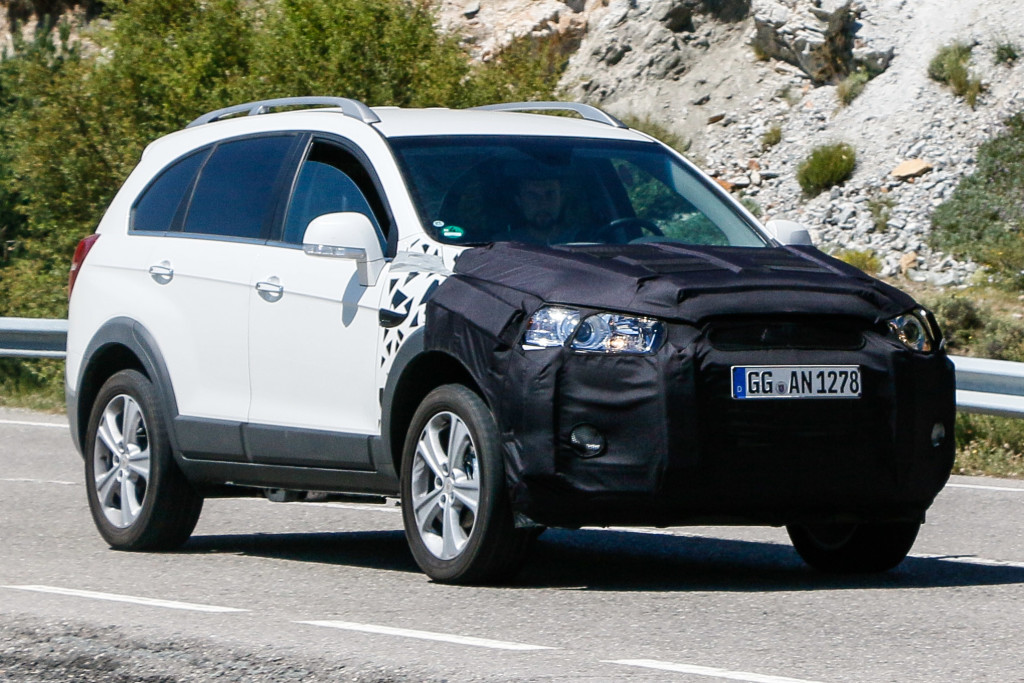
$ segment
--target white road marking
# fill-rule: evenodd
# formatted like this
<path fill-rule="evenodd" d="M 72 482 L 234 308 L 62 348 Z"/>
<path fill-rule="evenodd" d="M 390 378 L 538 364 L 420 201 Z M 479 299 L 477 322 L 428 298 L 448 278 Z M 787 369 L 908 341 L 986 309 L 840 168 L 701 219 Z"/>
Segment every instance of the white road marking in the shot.
<path fill-rule="evenodd" d="M 27 478 L 0 478 L 0 482 L 17 483 L 38 483 L 45 484 L 68 485 L 78 485 L 78 483 L 74 482 L 58 480 L 42 480 Z"/>
<path fill-rule="evenodd" d="M 601 660 L 605 663 L 647 668 L 681 673 L 754 683 L 815 683 L 807 680 L 745 672 L 733 671 L 711 667 L 641 659 L 639 660 Z"/>
<path fill-rule="evenodd" d="M 28 421 L 6 420 L 0 420 L 0 424 L 4 425 L 27 426 L 38 427 L 55 428 L 67 430 L 70 426 L 66 423 L 52 423 Z"/>
<path fill-rule="evenodd" d="M 222 613 L 245 612 L 250 610 L 217 606 L 122 595 L 38 585 L 9 585 L 2 588 L 53 594 L 135 604 L 173 609 L 212 613 Z"/>
<path fill-rule="evenodd" d="M 396 506 L 389 506 L 385 504 L 373 503 L 362 503 L 316 502 L 296 502 L 287 504 L 291 505 L 295 505 L 321 507 L 326 507 L 339 509 L 380 512 L 393 513 L 401 513 L 401 508 Z"/>
<path fill-rule="evenodd" d="M 346 630 L 403 637 L 504 650 L 526 651 L 559 649 L 551 647 L 465 636 L 407 629 L 378 625 L 328 620 L 330 621 L 299 621 L 294 623 Z"/>
<path fill-rule="evenodd" d="M 907 556 L 912 559 L 928 559 L 974 565 L 1015 568 L 1024 569 L 1024 562 L 1018 562 L 987 559 L 969 555 L 951 555 L 929 554 L 914 554 Z"/>
<path fill-rule="evenodd" d="M 960 484 L 947 484 L 946 488 L 961 488 L 968 489 L 985 490 L 1009 492 L 1024 493 L 1024 488 L 1003 487 L 982 485 Z"/>

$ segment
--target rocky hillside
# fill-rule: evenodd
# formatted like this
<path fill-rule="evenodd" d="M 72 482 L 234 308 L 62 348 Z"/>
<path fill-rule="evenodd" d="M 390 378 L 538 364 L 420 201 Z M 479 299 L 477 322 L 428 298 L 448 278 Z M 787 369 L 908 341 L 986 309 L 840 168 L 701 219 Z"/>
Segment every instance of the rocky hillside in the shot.
<path fill-rule="evenodd" d="M 688 155 L 735 192 L 757 203 L 765 218 L 787 218 L 807 223 L 819 247 L 874 252 L 886 274 L 946 285 L 968 281 L 976 267 L 928 249 L 931 210 L 952 192 L 961 177 L 972 172 L 978 145 L 999 132 L 1004 118 L 1024 109 L 1024 63 L 996 64 L 992 53 L 1000 42 L 1024 46 L 1024 16 L 1015 0 L 590 0 L 442 0 L 441 17 L 447 28 L 460 34 L 475 56 L 486 60 L 514 37 L 527 35 L 556 44 L 571 57 L 561 84 L 567 98 L 590 102 L 619 115 L 651 119 L 692 141 Z M 796 181 L 796 168 L 814 146 L 831 142 L 847 142 L 857 150 L 858 165 L 852 178 L 843 185 L 808 201 Z M 986 85 L 974 108 L 928 76 L 928 63 L 940 48 L 955 41 L 973 45 L 970 69 Z M 838 100 L 837 85 L 846 74 L 861 69 L 875 76 L 847 107 Z M 779 144 L 766 145 L 765 134 L 776 128 Z M 914 162 L 899 178 L 892 173 L 905 161 Z"/>

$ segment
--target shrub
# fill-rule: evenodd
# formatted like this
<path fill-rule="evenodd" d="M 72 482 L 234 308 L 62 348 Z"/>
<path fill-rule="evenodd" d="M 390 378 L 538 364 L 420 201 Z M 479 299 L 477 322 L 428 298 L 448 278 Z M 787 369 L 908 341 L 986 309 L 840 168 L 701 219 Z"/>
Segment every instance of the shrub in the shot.
<path fill-rule="evenodd" d="M 648 116 L 640 117 L 632 115 L 622 116 L 622 121 L 631 128 L 647 134 L 657 139 L 681 153 L 685 153 L 691 147 L 691 142 L 684 137 L 672 131 L 665 125 Z"/>
<path fill-rule="evenodd" d="M 842 105 L 847 106 L 862 93 L 865 88 L 867 83 L 871 80 L 871 75 L 867 70 L 861 69 L 850 74 L 837 85 L 837 96 Z"/>
<path fill-rule="evenodd" d="M 969 64 L 973 46 L 960 42 L 941 47 L 929 63 L 928 72 L 929 77 L 939 82 L 949 85 L 955 94 L 964 98 L 971 108 L 975 107 L 978 95 L 983 91 L 983 85 L 980 80 L 972 75 L 969 69 Z"/>
<path fill-rule="evenodd" d="M 762 147 L 765 150 L 772 148 L 782 141 L 782 126 L 778 123 L 773 123 L 762 135 L 761 139 Z"/>
<path fill-rule="evenodd" d="M 809 196 L 815 196 L 827 189 L 841 183 L 850 177 L 856 165 L 856 153 L 851 145 L 844 143 L 837 143 L 816 147 L 807 158 L 801 163 L 797 171 L 797 179 L 805 194 Z"/>
<path fill-rule="evenodd" d="M 985 143 L 978 150 L 978 167 L 974 174 L 962 180 L 949 199 L 936 209 L 932 216 L 933 228 L 930 239 L 932 246 L 962 258 L 967 257 L 989 266 L 995 276 L 1012 287 L 1024 288 L 1024 239 L 1021 232 L 1024 228 L 1024 163 L 1024 115 L 1019 114 L 1007 121 L 1007 133 Z"/>
<path fill-rule="evenodd" d="M 1016 44 L 1008 41 L 1001 41 L 995 46 L 994 53 L 994 62 L 997 64 L 1004 64 L 1011 67 L 1020 57 L 1020 50 Z"/>
<path fill-rule="evenodd" d="M 888 228 L 888 223 L 891 217 L 892 211 L 896 203 L 895 198 L 887 195 L 877 195 L 868 200 L 868 207 L 872 217 L 875 232 L 885 232 Z"/>
<path fill-rule="evenodd" d="M 870 275 L 876 275 L 881 269 L 881 262 L 872 250 L 866 250 L 844 249 L 833 255 L 840 260 L 861 270 Z"/>

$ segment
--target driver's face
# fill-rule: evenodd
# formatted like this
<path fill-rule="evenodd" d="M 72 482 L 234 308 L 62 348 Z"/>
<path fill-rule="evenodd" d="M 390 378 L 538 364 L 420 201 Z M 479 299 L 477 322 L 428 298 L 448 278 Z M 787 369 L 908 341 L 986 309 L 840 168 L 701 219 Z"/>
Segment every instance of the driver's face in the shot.
<path fill-rule="evenodd" d="M 556 178 L 546 180 L 526 180 L 521 183 L 515 199 L 518 207 L 527 221 L 537 227 L 549 227 L 558 219 L 562 206 L 561 183 Z"/>

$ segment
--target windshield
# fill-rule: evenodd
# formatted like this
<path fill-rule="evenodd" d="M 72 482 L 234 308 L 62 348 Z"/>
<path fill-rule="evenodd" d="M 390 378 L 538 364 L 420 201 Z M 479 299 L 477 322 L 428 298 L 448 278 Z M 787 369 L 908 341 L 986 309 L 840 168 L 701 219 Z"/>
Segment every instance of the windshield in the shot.
<path fill-rule="evenodd" d="M 709 183 L 657 143 L 553 137 L 496 136 L 402 137 L 390 140 L 425 226 L 439 242 L 469 246 L 498 241 L 516 241 L 538 244 L 619 244 L 655 241 L 700 245 L 764 247 L 767 243 L 742 214 L 710 188 Z"/>

